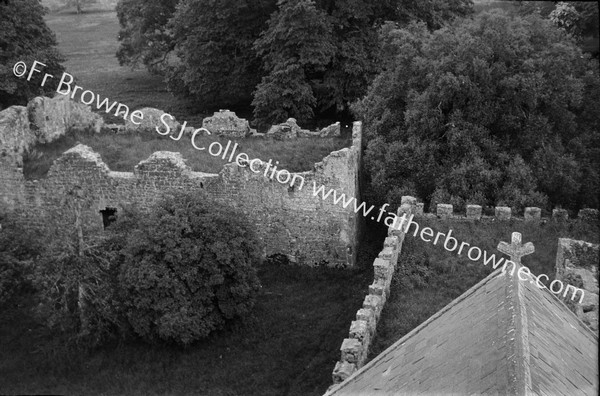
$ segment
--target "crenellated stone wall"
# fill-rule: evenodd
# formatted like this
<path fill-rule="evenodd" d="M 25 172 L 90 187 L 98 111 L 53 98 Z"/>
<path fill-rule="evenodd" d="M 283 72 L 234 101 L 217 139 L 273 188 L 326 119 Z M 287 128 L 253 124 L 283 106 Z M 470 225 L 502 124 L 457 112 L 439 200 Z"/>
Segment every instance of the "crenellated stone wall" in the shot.
<path fill-rule="evenodd" d="M 403 231 L 390 226 L 388 236 L 385 240 L 383 249 L 373 263 L 374 271 L 374 281 L 369 287 L 369 293 L 364 299 L 362 308 L 357 311 L 356 320 L 351 322 L 348 338 L 344 339 L 340 348 L 341 354 L 340 360 L 336 364 L 332 374 L 333 384 L 341 383 L 365 364 L 371 343 L 375 335 L 378 321 L 385 304 L 390 295 L 390 287 L 398 262 L 405 236 Z M 415 212 L 416 198 L 404 196 L 397 214 L 400 218 L 404 213 L 408 217 Z"/>
<path fill-rule="evenodd" d="M 564 209 L 558 208 L 553 209 L 552 214 L 550 218 L 542 217 L 542 209 L 535 207 L 526 207 L 522 216 L 514 214 L 510 207 L 502 206 L 494 207 L 494 215 L 484 215 L 482 206 L 478 205 L 466 205 L 465 213 L 455 213 L 452 204 L 436 204 L 436 213 L 424 213 L 424 203 L 416 203 L 415 216 L 420 216 L 433 218 L 472 221 L 507 221 L 512 219 L 517 220 L 546 222 L 550 220 L 557 221 L 566 221 L 570 220 L 568 211 Z M 579 211 L 575 219 L 582 221 L 593 223 L 599 221 L 599 212 L 597 209 L 585 208 Z"/>
<path fill-rule="evenodd" d="M 362 126 L 360 122 L 354 123 L 352 146 L 332 153 L 308 171 L 296 174 L 303 178 L 305 182 L 285 185 L 265 176 L 230 162 L 217 174 L 194 172 L 187 166 L 179 153 L 157 152 L 137 165 L 132 172 L 113 172 L 102 160 L 100 156 L 87 146 L 79 145 L 68 150 L 54 162 L 45 179 L 37 181 L 25 181 L 22 169 L 22 155 L 27 148 L 39 142 L 45 141 L 29 122 L 30 117 L 25 107 L 13 107 L 0 112 L 0 212 L 14 213 L 28 227 L 42 228 L 47 227 L 49 217 L 66 215 L 65 202 L 71 192 L 77 190 L 84 203 L 82 218 L 89 228 L 103 230 L 102 210 L 109 208 L 120 210 L 126 205 L 136 204 L 145 209 L 158 199 L 166 190 L 179 189 L 188 191 L 203 190 L 218 201 L 242 211 L 255 226 L 262 243 L 264 255 L 284 254 L 293 262 L 306 265 L 325 264 L 333 266 L 351 266 L 355 264 L 360 218 L 350 207 L 345 209 L 328 200 L 313 196 L 313 183 L 359 199 L 359 175 L 362 141 Z M 57 136 L 54 129 L 51 136 Z"/>

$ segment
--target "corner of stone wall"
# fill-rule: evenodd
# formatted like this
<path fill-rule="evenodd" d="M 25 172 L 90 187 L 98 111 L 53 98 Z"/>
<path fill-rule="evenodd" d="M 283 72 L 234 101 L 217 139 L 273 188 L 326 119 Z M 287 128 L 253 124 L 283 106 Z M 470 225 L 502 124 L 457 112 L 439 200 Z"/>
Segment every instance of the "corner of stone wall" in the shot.
<path fill-rule="evenodd" d="M 365 298 L 361 309 L 356 312 L 356 320 L 351 322 L 348 338 L 344 339 L 340 348 L 341 354 L 340 360 L 336 363 L 332 375 L 333 384 L 337 384 L 342 382 L 365 364 L 371 343 L 375 336 L 377 324 L 385 304 L 390 295 L 390 287 L 401 251 L 405 233 L 401 230 L 391 227 L 385 240 L 383 249 L 373 263 L 374 273 L 373 283 L 369 287 L 369 293 Z M 398 216 L 414 214 L 416 198 L 405 196 L 402 200 L 402 204 L 397 213 Z"/>
<path fill-rule="evenodd" d="M 568 299 L 569 294 L 565 291 L 561 299 L 566 302 L 568 306 L 573 307 L 576 315 L 595 332 L 598 332 L 599 318 L 599 294 L 598 275 L 599 245 L 590 243 L 583 241 L 564 238 L 559 238 L 555 265 L 556 275 L 556 279 L 581 289 L 585 292 L 582 301 L 577 300 L 577 295 L 573 301 L 577 304 L 571 304 Z M 570 290 L 568 286 L 566 290 Z"/>

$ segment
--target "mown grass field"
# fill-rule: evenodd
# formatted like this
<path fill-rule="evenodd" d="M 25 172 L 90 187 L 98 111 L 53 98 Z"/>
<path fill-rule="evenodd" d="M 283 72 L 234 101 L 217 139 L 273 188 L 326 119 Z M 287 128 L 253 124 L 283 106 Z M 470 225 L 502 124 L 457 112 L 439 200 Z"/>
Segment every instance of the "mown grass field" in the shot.
<path fill-rule="evenodd" d="M 446 251 L 440 243 L 436 245 L 422 241 L 418 235 L 414 238 L 411 231 L 405 239 L 399 263 L 407 268 L 410 274 L 402 279 L 402 274 L 397 270 L 392 283 L 390 299 L 386 303 L 378 327 L 376 339 L 370 352 L 370 358 L 374 357 L 427 319 L 493 271 L 490 265 L 484 266 L 481 261 L 475 262 L 468 259 L 465 252 L 460 256 L 453 252 Z M 456 222 L 422 218 L 417 220 L 421 228 L 430 227 L 436 232 L 446 233 L 451 228 L 453 237 L 485 250 L 490 254 L 495 253 L 497 257 L 504 257 L 496 248 L 500 240 L 510 243 L 512 231 L 522 232 L 523 243 L 532 242 L 536 248 L 533 254 L 523 257 L 522 263 L 537 275 L 544 273 L 550 277 L 547 286 L 554 278 L 558 238 L 571 238 L 599 244 L 600 236 L 598 226 L 580 222 L 535 224 L 514 220 L 508 222 L 478 223 Z"/>
<path fill-rule="evenodd" d="M 262 287 L 252 317 L 185 349 L 166 345 L 152 346 L 139 342 L 124 342 L 85 352 L 66 348 L 62 338 L 47 331 L 35 322 L 28 310 L 31 306 L 31 297 L 27 295 L 2 310 L 0 331 L 0 394 L 123 395 L 286 396 L 322 395 L 331 384 L 331 373 L 340 353 L 339 348 L 372 280 L 372 269 L 369 265 L 381 248 L 384 234 L 372 233 L 367 236 L 359 255 L 360 267 L 356 270 L 299 267 L 275 262 L 267 263 L 258 269 Z"/>
<path fill-rule="evenodd" d="M 46 15 L 45 19 L 49 27 L 56 33 L 59 51 L 67 58 L 64 64 L 67 72 L 75 77 L 76 84 L 105 98 L 125 104 L 133 110 L 145 107 L 154 107 L 171 114 L 182 123 L 187 120 L 191 126 L 201 126 L 203 118 L 209 114 L 199 112 L 184 100 L 176 98 L 169 92 L 161 77 L 149 73 L 144 67 L 134 70 L 126 66 L 120 66 L 115 54 L 119 48 L 118 35 L 120 27 L 115 11 L 84 8 L 84 13 L 78 15 L 71 10 Z M 122 123 L 124 119 L 100 112 L 107 122 Z M 237 114 L 241 116 L 248 116 L 251 114 Z"/>

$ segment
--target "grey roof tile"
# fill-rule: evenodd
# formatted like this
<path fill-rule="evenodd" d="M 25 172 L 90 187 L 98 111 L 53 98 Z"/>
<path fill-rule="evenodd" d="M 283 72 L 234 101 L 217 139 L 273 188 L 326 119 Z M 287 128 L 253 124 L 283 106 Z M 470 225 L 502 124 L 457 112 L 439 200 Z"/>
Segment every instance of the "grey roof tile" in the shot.
<path fill-rule="evenodd" d="M 529 393 L 571 396 L 577 394 L 596 395 L 598 387 L 598 337 L 561 302 L 547 290 L 538 288 L 527 281 L 519 281 L 515 275 L 504 274 L 497 270 L 470 289 L 383 352 L 341 384 L 332 388 L 326 395 L 389 395 L 444 394 L 520 394 Z"/>

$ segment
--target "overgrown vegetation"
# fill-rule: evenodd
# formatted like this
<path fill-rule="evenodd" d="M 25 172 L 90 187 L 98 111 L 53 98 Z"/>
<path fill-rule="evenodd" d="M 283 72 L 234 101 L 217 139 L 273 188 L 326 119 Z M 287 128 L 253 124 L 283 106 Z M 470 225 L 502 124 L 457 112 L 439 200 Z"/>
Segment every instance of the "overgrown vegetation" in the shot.
<path fill-rule="evenodd" d="M 35 294 L 23 293 L 2 311 L 3 319 L 0 323 L 0 364 L 2 371 L 0 378 L 0 394 L 18 393 L 163 395 L 168 394 L 245 395 L 322 395 L 331 383 L 331 370 L 338 359 L 340 342 L 347 336 L 348 327 L 362 301 L 373 275 L 371 264 L 380 248 L 384 233 L 367 234 L 359 255 L 359 270 L 300 267 L 269 260 L 258 266 L 258 276 L 262 285 L 250 316 L 225 326 L 223 330 L 184 348 L 162 343 L 152 345 L 132 339 L 109 343 L 93 349 L 74 348 L 71 341 L 58 328 L 53 331 L 40 324 L 32 313 L 39 302 Z"/>
<path fill-rule="evenodd" d="M 45 71 L 56 76 L 61 74 L 64 69 L 61 63 L 64 59 L 57 49 L 56 35 L 48 28 L 43 18 L 45 10 L 38 0 L 9 0 L 0 3 L 0 110 L 13 105 L 26 105 L 28 100 L 37 95 L 46 94 L 55 90 L 58 82 L 50 82 L 42 88 L 41 83 L 44 74 L 36 73 L 28 82 L 26 77 L 18 78 L 13 74 L 13 66 L 17 61 L 22 61 L 31 66 L 34 60 L 46 64 Z"/>
<path fill-rule="evenodd" d="M 359 118 L 364 120 L 368 147 L 364 157 L 371 188 L 368 197 L 373 202 L 398 204 L 402 195 L 418 196 L 434 209 L 437 203 L 452 203 L 457 210 L 463 210 L 466 204 L 507 205 L 520 211 L 528 205 L 548 209 L 561 205 L 574 211 L 582 207 L 598 207 L 600 192 L 600 142 L 598 109 L 600 105 L 598 63 L 583 53 L 569 34 L 538 14 L 522 17 L 497 11 L 458 21 L 432 33 L 423 23 L 413 23 L 405 28 L 387 24 L 382 35 L 386 55 L 383 71 L 374 81 L 367 96 L 353 107 Z"/>
<path fill-rule="evenodd" d="M 245 317 L 254 305 L 257 291 L 260 287 L 255 268 L 260 260 L 260 241 L 244 216 L 229 207 L 221 205 L 199 192 L 186 192 L 167 195 L 153 207 L 150 214 L 137 219 L 139 223 L 132 231 L 131 222 L 128 218 L 115 237 L 123 242 L 123 249 L 119 250 L 121 271 L 119 277 L 124 309 L 135 334 L 149 340 L 161 339 L 186 345 L 205 337 L 214 331 L 222 329 L 228 321 Z"/>
<path fill-rule="evenodd" d="M 415 19 L 426 22 L 431 28 L 436 28 L 453 17 L 467 15 L 471 10 L 471 0 L 454 0 L 450 2 L 389 0 L 374 2 L 366 0 L 271 0 L 251 1 L 232 0 L 217 2 L 209 0 L 164 1 L 120 0 L 117 13 L 121 24 L 119 59 L 122 64 L 135 65 L 142 63 L 151 71 L 164 74 L 173 92 L 189 97 L 202 107 L 223 107 L 253 100 L 256 122 L 261 126 L 284 121 L 291 116 L 303 122 L 318 114 L 335 114 L 339 117 L 348 116 L 348 104 L 363 95 L 371 79 L 379 69 L 377 31 L 385 19 L 403 23 Z"/>
<path fill-rule="evenodd" d="M 33 269 L 33 261 L 38 258 L 42 248 L 35 234 L 15 223 L 12 219 L 8 218 L 0 213 L 0 310 L 12 302 L 16 296 L 30 288 L 30 281 L 29 277 Z"/>
<path fill-rule="evenodd" d="M 469 260 L 465 255 L 457 256 L 455 252 L 449 252 L 439 245 L 435 246 L 431 243 L 424 242 L 418 237 L 413 237 L 411 232 L 406 236 L 396 272 L 392 281 L 391 296 L 387 301 L 378 326 L 377 336 L 370 353 L 371 358 L 377 355 L 463 293 L 493 271 L 491 267 Z M 496 255 L 503 256 L 495 249 L 500 241 L 510 242 L 512 231 L 522 232 L 523 243 L 532 242 L 535 247 L 535 253 L 523 257 L 522 261 L 535 275 L 544 274 L 549 276 L 546 286 L 555 278 L 555 264 L 558 238 L 570 238 L 595 243 L 600 243 L 600 231 L 596 225 L 583 222 L 575 222 L 563 223 L 551 222 L 544 224 L 528 223 L 517 221 L 486 223 L 456 222 L 422 218 L 418 220 L 420 227 L 431 227 L 435 233 L 452 230 L 452 236 Z"/>
<path fill-rule="evenodd" d="M 259 260 L 260 243 L 244 216 L 198 192 L 169 192 L 145 213 L 134 209 L 124 212 L 104 235 L 89 235 L 84 225 L 81 208 L 90 204 L 90 196 L 80 188 L 68 192 L 66 201 L 67 215 L 50 221 L 53 226 L 41 258 L 37 261 L 32 278 L 39 302 L 36 311 L 50 328 L 72 334 L 81 344 L 94 346 L 113 336 L 119 338 L 134 335 L 150 342 L 161 340 L 186 345 L 206 337 L 232 320 L 246 317 L 254 304 L 256 293 L 260 286 L 254 270 Z"/>
<path fill-rule="evenodd" d="M 213 156 L 204 151 L 197 151 L 192 145 L 189 137 L 184 137 L 179 141 L 150 132 L 141 134 L 116 135 L 112 134 L 96 134 L 92 132 L 70 132 L 53 143 L 36 145 L 25 155 L 23 172 L 27 179 L 33 180 L 45 177 L 54 160 L 64 152 L 79 143 L 87 145 L 100 154 L 103 160 L 111 170 L 133 172 L 134 166 L 157 151 L 171 151 L 181 153 L 187 164 L 195 171 L 209 173 L 218 173 L 226 163 L 222 158 Z M 252 158 L 259 158 L 267 161 L 271 159 L 280 163 L 279 168 L 295 172 L 307 171 L 333 151 L 339 150 L 350 145 L 349 137 L 340 138 L 308 138 L 283 141 L 255 139 L 238 139 L 237 153 L 245 152 Z M 229 139 L 207 136 L 197 136 L 195 142 L 198 147 L 207 147 L 214 141 L 220 141 L 224 148 Z"/>

